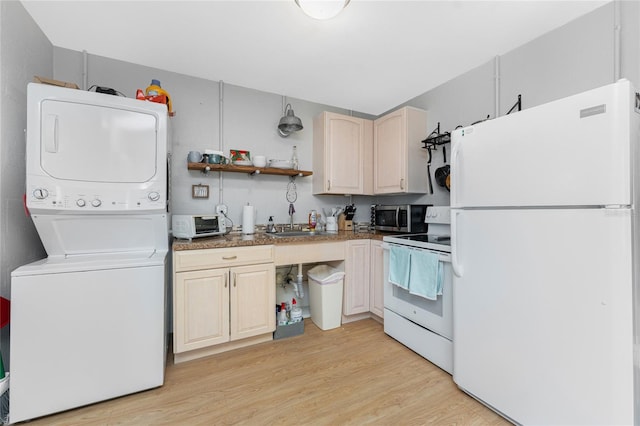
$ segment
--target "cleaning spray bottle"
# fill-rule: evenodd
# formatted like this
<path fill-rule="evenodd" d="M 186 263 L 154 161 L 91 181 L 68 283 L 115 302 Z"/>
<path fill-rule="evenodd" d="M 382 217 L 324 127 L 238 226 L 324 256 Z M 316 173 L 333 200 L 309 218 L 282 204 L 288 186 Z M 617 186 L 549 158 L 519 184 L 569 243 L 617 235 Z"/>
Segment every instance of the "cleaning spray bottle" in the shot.
<path fill-rule="evenodd" d="M 286 303 L 282 301 L 280 308 L 278 320 L 278 325 L 286 325 L 288 321 L 286 307 Z"/>
<path fill-rule="evenodd" d="M 297 306 L 297 302 L 295 298 L 293 298 L 292 301 L 292 306 L 290 314 L 290 318 L 291 322 L 298 322 L 302 321 L 302 309 Z"/>

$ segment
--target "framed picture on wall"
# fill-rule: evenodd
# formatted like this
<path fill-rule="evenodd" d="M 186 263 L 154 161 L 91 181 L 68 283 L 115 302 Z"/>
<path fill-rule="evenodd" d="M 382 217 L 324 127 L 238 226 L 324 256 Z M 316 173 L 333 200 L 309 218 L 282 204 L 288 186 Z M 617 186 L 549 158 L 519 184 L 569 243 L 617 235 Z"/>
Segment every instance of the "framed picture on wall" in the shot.
<path fill-rule="evenodd" d="M 208 199 L 209 197 L 209 185 L 205 185 L 200 184 L 196 185 L 192 185 L 192 198 L 197 199 Z"/>

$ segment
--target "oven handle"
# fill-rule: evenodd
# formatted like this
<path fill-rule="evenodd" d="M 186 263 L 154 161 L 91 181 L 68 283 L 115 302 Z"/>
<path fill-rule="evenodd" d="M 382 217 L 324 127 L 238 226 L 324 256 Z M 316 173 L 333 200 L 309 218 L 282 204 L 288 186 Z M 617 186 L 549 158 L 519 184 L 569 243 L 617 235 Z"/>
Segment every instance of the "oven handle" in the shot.
<path fill-rule="evenodd" d="M 423 250 L 438 253 L 438 260 L 442 262 L 450 263 L 451 261 L 451 255 L 448 253 L 435 252 L 435 251 L 427 249 L 414 247 L 410 246 L 406 246 L 401 244 L 398 244 L 383 242 L 382 246 L 383 250 L 389 250 L 391 246 L 404 247 L 409 247 L 410 249 L 417 250 Z"/>
<path fill-rule="evenodd" d="M 453 209 L 451 211 L 452 218 L 451 216 L 451 259 L 452 269 L 455 276 L 459 277 L 463 277 L 463 268 L 458 259 L 457 252 L 457 220 L 461 212 Z"/>

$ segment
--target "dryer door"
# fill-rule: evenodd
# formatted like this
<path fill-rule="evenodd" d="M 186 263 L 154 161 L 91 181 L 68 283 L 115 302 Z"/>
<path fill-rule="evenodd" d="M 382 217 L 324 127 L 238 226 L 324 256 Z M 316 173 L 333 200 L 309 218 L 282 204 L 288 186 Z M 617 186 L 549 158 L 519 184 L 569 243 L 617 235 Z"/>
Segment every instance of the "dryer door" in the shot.
<path fill-rule="evenodd" d="M 115 183 L 141 183 L 151 180 L 157 172 L 158 156 L 157 130 L 158 126 L 157 117 L 144 110 L 76 102 L 54 99 L 44 99 L 41 104 L 40 158 L 42 171 L 57 179 L 80 181 Z"/>

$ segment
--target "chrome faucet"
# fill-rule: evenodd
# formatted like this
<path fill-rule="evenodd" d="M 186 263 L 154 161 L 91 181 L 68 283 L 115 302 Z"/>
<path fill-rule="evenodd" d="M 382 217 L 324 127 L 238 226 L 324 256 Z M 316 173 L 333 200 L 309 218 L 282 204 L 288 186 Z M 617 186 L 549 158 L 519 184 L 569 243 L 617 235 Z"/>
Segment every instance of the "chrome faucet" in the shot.
<path fill-rule="evenodd" d="M 290 203 L 289 208 L 290 224 L 290 228 L 293 232 L 294 229 L 294 227 L 293 214 L 295 213 L 295 209 L 293 203 Z"/>

